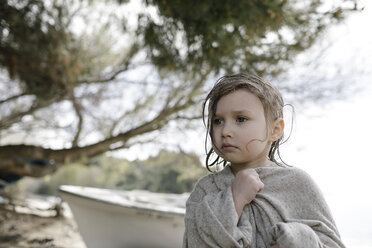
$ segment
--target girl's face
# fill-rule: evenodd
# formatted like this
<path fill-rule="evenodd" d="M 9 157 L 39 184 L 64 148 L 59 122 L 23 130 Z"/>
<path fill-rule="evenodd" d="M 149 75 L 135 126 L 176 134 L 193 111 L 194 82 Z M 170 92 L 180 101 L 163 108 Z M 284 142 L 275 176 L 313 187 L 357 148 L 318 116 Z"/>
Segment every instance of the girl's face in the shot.
<path fill-rule="evenodd" d="M 238 171 L 245 168 L 252 168 L 264 166 L 270 163 L 268 159 L 268 154 L 272 138 L 269 134 L 265 117 L 263 105 L 258 97 L 247 90 L 243 89 L 239 89 L 220 98 L 217 103 L 215 117 L 212 121 L 213 129 L 213 137 L 214 141 L 213 148 L 216 153 L 227 161 L 230 162 L 234 172 Z"/>

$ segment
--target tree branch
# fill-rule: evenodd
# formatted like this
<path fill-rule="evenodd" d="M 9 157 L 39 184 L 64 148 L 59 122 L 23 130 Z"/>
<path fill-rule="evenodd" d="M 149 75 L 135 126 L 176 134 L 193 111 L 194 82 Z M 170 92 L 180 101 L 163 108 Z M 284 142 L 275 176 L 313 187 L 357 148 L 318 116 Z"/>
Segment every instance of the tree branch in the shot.
<path fill-rule="evenodd" d="M 26 93 L 20 93 L 22 94 L 15 95 L 3 100 L 0 100 L 0 104 L 2 104 L 6 102 L 13 101 L 11 100 L 16 100 L 16 99 L 21 97 L 23 96 L 30 95 Z"/>
<path fill-rule="evenodd" d="M 82 129 L 83 123 L 83 116 L 81 110 L 81 106 L 77 101 L 75 97 L 73 91 L 71 94 L 71 99 L 73 106 L 73 107 L 78 118 L 78 125 L 76 133 L 72 142 L 72 147 L 77 147 L 78 145 L 78 143 Z"/>
<path fill-rule="evenodd" d="M 177 115 L 176 114 L 175 119 L 182 120 L 191 120 L 189 121 L 193 120 L 197 120 L 202 118 L 202 115 L 190 116 Z"/>
<path fill-rule="evenodd" d="M 63 98 L 53 98 L 53 99 L 41 101 L 37 99 L 36 98 L 34 102 L 32 105 L 28 110 L 24 111 L 17 112 L 9 115 L 3 118 L 0 122 L 0 129 L 4 129 L 8 128 L 13 124 L 21 121 L 21 120 L 23 116 L 32 114 L 36 111 L 40 109 L 44 108 L 54 103 L 58 102 Z"/>
<path fill-rule="evenodd" d="M 128 54 L 127 55 L 120 64 L 122 65 L 120 66 L 118 66 L 115 71 L 111 72 L 111 75 L 106 75 L 106 76 L 102 78 L 85 80 L 80 81 L 76 82 L 79 84 L 88 83 L 102 83 L 109 82 L 115 80 L 117 76 L 121 73 L 126 71 L 129 69 L 130 63 L 134 56 L 139 50 L 139 46 L 137 44 L 133 44 Z"/>
<path fill-rule="evenodd" d="M 15 174 L 19 176 L 23 176 L 40 177 L 50 174 L 54 172 L 58 169 L 60 165 L 55 164 L 53 160 L 36 160 L 25 157 L 16 156 L 18 157 L 6 158 L 0 158 L 0 172 L 2 173 L 7 172 L 5 173 Z"/>
<path fill-rule="evenodd" d="M 133 138 L 146 133 L 163 128 L 170 120 L 179 118 L 179 116 L 175 116 L 178 112 L 186 109 L 195 104 L 194 98 L 203 84 L 208 73 L 200 77 L 199 81 L 196 83 L 186 97 L 177 93 L 178 97 L 172 105 L 170 100 L 165 107 L 153 118 L 131 129 L 93 144 L 81 147 L 77 146 L 77 140 L 71 148 L 55 150 L 31 145 L 14 145 L 0 146 L 0 170 L 13 173 L 16 172 L 21 175 L 25 175 L 38 177 L 44 173 L 49 174 L 51 170 L 54 170 L 55 164 L 61 165 L 67 162 L 75 161 L 83 157 L 92 157 L 103 153 L 107 151 L 111 151 L 126 148 L 128 147 L 128 141 Z M 81 117 L 79 128 L 83 120 L 81 110 L 77 101 L 72 96 L 72 101 L 77 115 Z M 36 167 L 29 161 L 54 161 L 54 163 L 46 163 L 45 167 Z M 145 103 L 136 106 L 135 109 L 143 107 Z M 168 93 L 174 96 L 173 91 Z M 79 135 L 77 132 L 75 141 Z"/>

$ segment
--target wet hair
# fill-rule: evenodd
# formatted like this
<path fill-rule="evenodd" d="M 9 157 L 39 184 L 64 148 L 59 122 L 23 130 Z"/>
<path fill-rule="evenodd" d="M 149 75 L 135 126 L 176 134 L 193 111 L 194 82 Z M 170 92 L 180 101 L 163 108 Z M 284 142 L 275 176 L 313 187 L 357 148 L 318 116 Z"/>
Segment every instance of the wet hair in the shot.
<path fill-rule="evenodd" d="M 227 75 L 219 78 L 214 86 L 207 96 L 202 107 L 203 121 L 207 129 L 205 146 L 207 152 L 207 138 L 210 137 L 212 144 L 214 144 L 213 131 L 213 121 L 215 117 L 218 102 L 220 98 L 232 92 L 240 89 L 244 89 L 257 96 L 260 100 L 263 106 L 267 127 L 276 120 L 283 117 L 283 112 L 284 102 L 281 94 L 278 89 L 269 82 L 258 76 L 245 73 L 239 73 L 241 74 Z M 206 167 L 210 172 L 212 167 L 221 165 L 226 166 L 227 162 L 221 157 L 215 154 L 216 157 L 213 156 L 215 152 L 211 147 L 207 153 L 206 162 Z M 284 137 L 282 136 L 271 144 L 268 156 L 269 160 L 281 166 L 281 164 L 278 159 L 285 164 L 280 157 L 279 146 Z M 205 120 L 205 114 L 207 103 L 208 105 L 208 112 L 207 123 Z"/>

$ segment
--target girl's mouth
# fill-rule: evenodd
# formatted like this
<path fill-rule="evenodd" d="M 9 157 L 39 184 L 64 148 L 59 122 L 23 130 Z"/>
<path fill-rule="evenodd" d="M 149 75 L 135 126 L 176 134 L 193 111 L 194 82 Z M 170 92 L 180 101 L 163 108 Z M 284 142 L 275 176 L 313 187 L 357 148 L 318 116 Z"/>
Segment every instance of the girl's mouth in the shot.
<path fill-rule="evenodd" d="M 223 143 L 222 146 L 222 150 L 227 151 L 232 151 L 236 149 L 237 149 L 237 147 L 231 144 L 227 143 Z"/>

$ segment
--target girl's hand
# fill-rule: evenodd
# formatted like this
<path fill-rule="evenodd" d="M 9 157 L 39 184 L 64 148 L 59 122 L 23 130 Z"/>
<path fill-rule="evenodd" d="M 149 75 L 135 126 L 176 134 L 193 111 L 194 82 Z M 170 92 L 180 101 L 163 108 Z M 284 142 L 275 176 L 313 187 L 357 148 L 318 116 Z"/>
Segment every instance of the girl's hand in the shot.
<path fill-rule="evenodd" d="M 232 185 L 232 190 L 235 207 L 239 217 L 241 214 L 245 205 L 249 204 L 253 200 L 259 191 L 260 192 L 264 187 L 264 185 L 260 179 L 258 173 L 253 169 L 249 168 L 245 169 L 239 171 L 236 175 L 234 181 Z"/>

